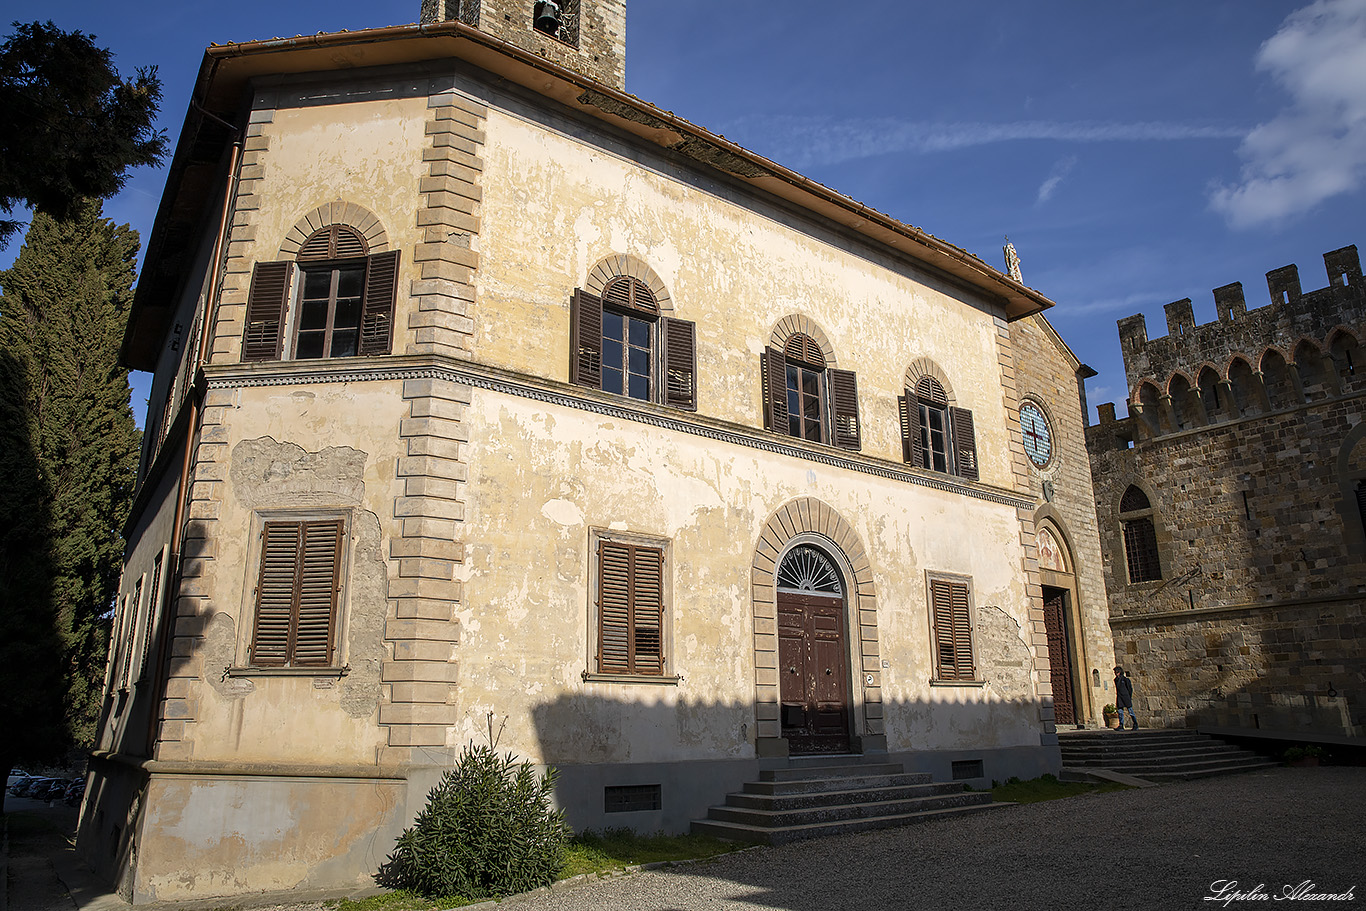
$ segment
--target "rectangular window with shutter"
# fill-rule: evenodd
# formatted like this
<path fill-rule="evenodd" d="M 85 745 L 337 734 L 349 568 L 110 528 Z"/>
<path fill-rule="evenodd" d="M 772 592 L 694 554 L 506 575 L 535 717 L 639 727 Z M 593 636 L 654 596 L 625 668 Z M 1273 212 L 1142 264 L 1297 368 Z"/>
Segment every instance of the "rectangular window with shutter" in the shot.
<path fill-rule="evenodd" d="M 931 631 L 933 642 L 934 664 L 934 680 L 944 682 L 979 682 L 974 660 L 973 633 L 973 604 L 970 578 L 934 573 L 928 575 Z"/>
<path fill-rule="evenodd" d="M 249 664 L 254 667 L 281 668 L 328 668 L 337 665 L 337 636 L 343 550 L 346 535 L 345 520 L 340 517 L 287 520 L 273 517 L 264 522 L 260 537 L 260 564 L 258 570 Z"/>
<path fill-rule="evenodd" d="M 591 600 L 592 627 L 590 631 L 592 644 L 588 676 L 625 676 L 677 681 L 669 666 L 669 628 L 667 564 L 668 541 L 638 535 L 594 531 L 592 543 L 593 565 Z"/>

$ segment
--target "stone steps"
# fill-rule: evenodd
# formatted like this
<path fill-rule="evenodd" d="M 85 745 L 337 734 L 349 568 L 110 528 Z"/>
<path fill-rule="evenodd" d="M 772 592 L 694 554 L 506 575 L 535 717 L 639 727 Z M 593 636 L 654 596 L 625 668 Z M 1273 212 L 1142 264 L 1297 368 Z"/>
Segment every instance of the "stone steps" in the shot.
<path fill-rule="evenodd" d="M 1252 753 L 1192 731 L 1139 731 L 1060 732 L 1059 739 L 1065 777 L 1085 777 L 1088 771 L 1101 769 L 1125 774 L 1152 781 L 1183 780 L 1249 771 L 1271 767 L 1275 764 Z"/>
<path fill-rule="evenodd" d="M 923 820 L 1014 805 L 993 802 L 990 793 L 969 791 L 956 783 L 933 782 L 927 773 L 906 773 L 900 764 L 862 764 L 853 759 L 819 765 L 797 761 L 785 768 L 760 771 L 760 781 L 745 782 L 742 791 L 727 795 L 725 804 L 709 808 L 707 819 L 693 821 L 691 831 L 731 840 L 767 844 L 781 844 L 803 839 L 910 824 Z"/>

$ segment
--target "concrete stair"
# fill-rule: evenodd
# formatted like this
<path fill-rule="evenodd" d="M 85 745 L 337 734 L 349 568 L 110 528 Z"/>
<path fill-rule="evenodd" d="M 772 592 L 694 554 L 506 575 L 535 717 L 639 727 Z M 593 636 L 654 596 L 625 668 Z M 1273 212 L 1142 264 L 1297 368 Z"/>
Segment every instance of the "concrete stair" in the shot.
<path fill-rule="evenodd" d="M 1186 730 L 1154 730 L 1122 731 L 1106 730 L 1102 731 L 1060 731 L 1058 735 L 1063 765 L 1063 778 L 1074 780 L 1094 777 L 1090 773 L 1096 770 L 1116 772 L 1155 782 L 1191 779 L 1243 772 L 1275 767 L 1276 763 L 1208 736 Z"/>
<path fill-rule="evenodd" d="M 760 771 L 760 780 L 745 783 L 741 792 L 728 794 L 724 805 L 710 807 L 706 819 L 692 822 L 692 832 L 731 840 L 774 845 L 816 837 L 904 825 L 925 820 L 1014 805 L 993 802 L 990 792 L 965 791 L 961 783 L 934 783 L 928 773 L 906 773 L 900 763 L 863 763 L 860 757 L 822 757 L 817 760 L 792 760 L 790 767 Z"/>

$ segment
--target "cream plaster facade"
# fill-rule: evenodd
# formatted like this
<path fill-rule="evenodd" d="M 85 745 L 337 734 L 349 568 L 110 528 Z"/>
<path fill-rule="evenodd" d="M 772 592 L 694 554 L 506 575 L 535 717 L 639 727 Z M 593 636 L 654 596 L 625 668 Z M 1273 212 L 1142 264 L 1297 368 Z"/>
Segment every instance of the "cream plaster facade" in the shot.
<path fill-rule="evenodd" d="M 561 771 L 557 798 L 574 825 L 680 830 L 760 768 L 787 764 L 775 574 L 794 546 L 817 546 L 840 576 L 847 749 L 946 777 L 963 762 L 973 783 L 1058 770 L 1035 530 L 1044 513 L 1024 461 L 1017 411 L 1022 390 L 1048 401 L 1072 448 L 1082 416 L 1061 340 L 1041 362 L 1064 378 L 1050 387 L 1016 377 L 1020 321 L 1050 302 L 967 255 L 902 224 L 845 213 L 834 194 L 771 179 L 780 169 L 640 104 L 454 22 L 321 39 L 330 48 L 231 46 L 197 103 L 233 112 L 243 127 L 235 182 L 228 155 L 204 155 L 210 124 L 182 143 L 124 350 L 129 361 L 157 369 L 140 493 L 131 533 L 119 627 L 146 628 L 144 675 L 116 672 L 134 642 L 115 642 L 106 715 L 81 828 L 81 850 L 135 902 L 365 884 L 462 746 L 506 718 L 499 747 Z M 279 359 L 243 360 L 257 264 L 294 260 L 313 232 L 346 225 L 376 254 L 399 254 L 387 356 L 293 359 L 299 298 L 289 298 Z M 571 383 L 571 302 L 578 288 L 599 294 L 612 274 L 637 276 L 666 316 L 695 325 L 695 412 Z M 265 523 L 321 518 L 343 523 L 333 654 L 326 667 L 264 667 L 253 663 L 253 629 Z M 595 541 L 616 535 L 658 544 L 664 567 L 663 675 L 611 675 L 596 668 Z M 798 330 L 815 339 L 828 366 L 856 373 L 859 449 L 803 441 L 765 428 L 761 356 Z M 912 467 L 906 459 L 899 399 L 918 376 L 935 376 L 975 424 L 976 478 Z M 934 573 L 968 581 L 975 671 L 967 680 L 939 680 L 928 579 Z M 1104 593 L 1091 594 L 1094 522 L 1063 519 L 1086 609 L 1074 621 L 1091 662 Z M 658 808 L 607 813 L 605 787 L 659 784 Z M 143 598 L 134 589 L 157 554 L 172 556 L 163 592 Z M 212 314 L 196 383 L 201 313 Z M 228 235 L 217 243 L 218 211 L 226 197 Z"/>

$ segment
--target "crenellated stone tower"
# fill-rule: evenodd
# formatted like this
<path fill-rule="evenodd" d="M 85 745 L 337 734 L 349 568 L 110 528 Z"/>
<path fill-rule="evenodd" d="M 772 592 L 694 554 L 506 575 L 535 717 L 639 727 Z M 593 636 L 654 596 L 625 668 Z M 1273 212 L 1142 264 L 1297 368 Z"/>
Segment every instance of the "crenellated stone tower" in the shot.
<path fill-rule="evenodd" d="M 1366 586 L 1366 329 L 1366 289 L 1355 245 L 1324 254 L 1327 286 L 1305 292 L 1294 264 L 1266 273 L 1269 304 L 1249 310 L 1239 282 L 1213 290 L 1217 320 L 1198 325 L 1190 298 L 1166 304 L 1167 336 L 1150 339 L 1141 313 L 1118 321 L 1129 392 L 1127 417 L 1117 419 L 1114 403 L 1099 406 L 1100 422 L 1087 430 L 1116 658 L 1134 677 L 1140 722 L 1149 726 L 1233 728 L 1353 736 L 1366 735 L 1366 664 L 1361 647 Z"/>
<path fill-rule="evenodd" d="M 426 24 L 457 19 L 518 47 L 585 74 L 600 82 L 621 90 L 625 89 L 626 0 L 422 0 L 421 21 Z"/>

